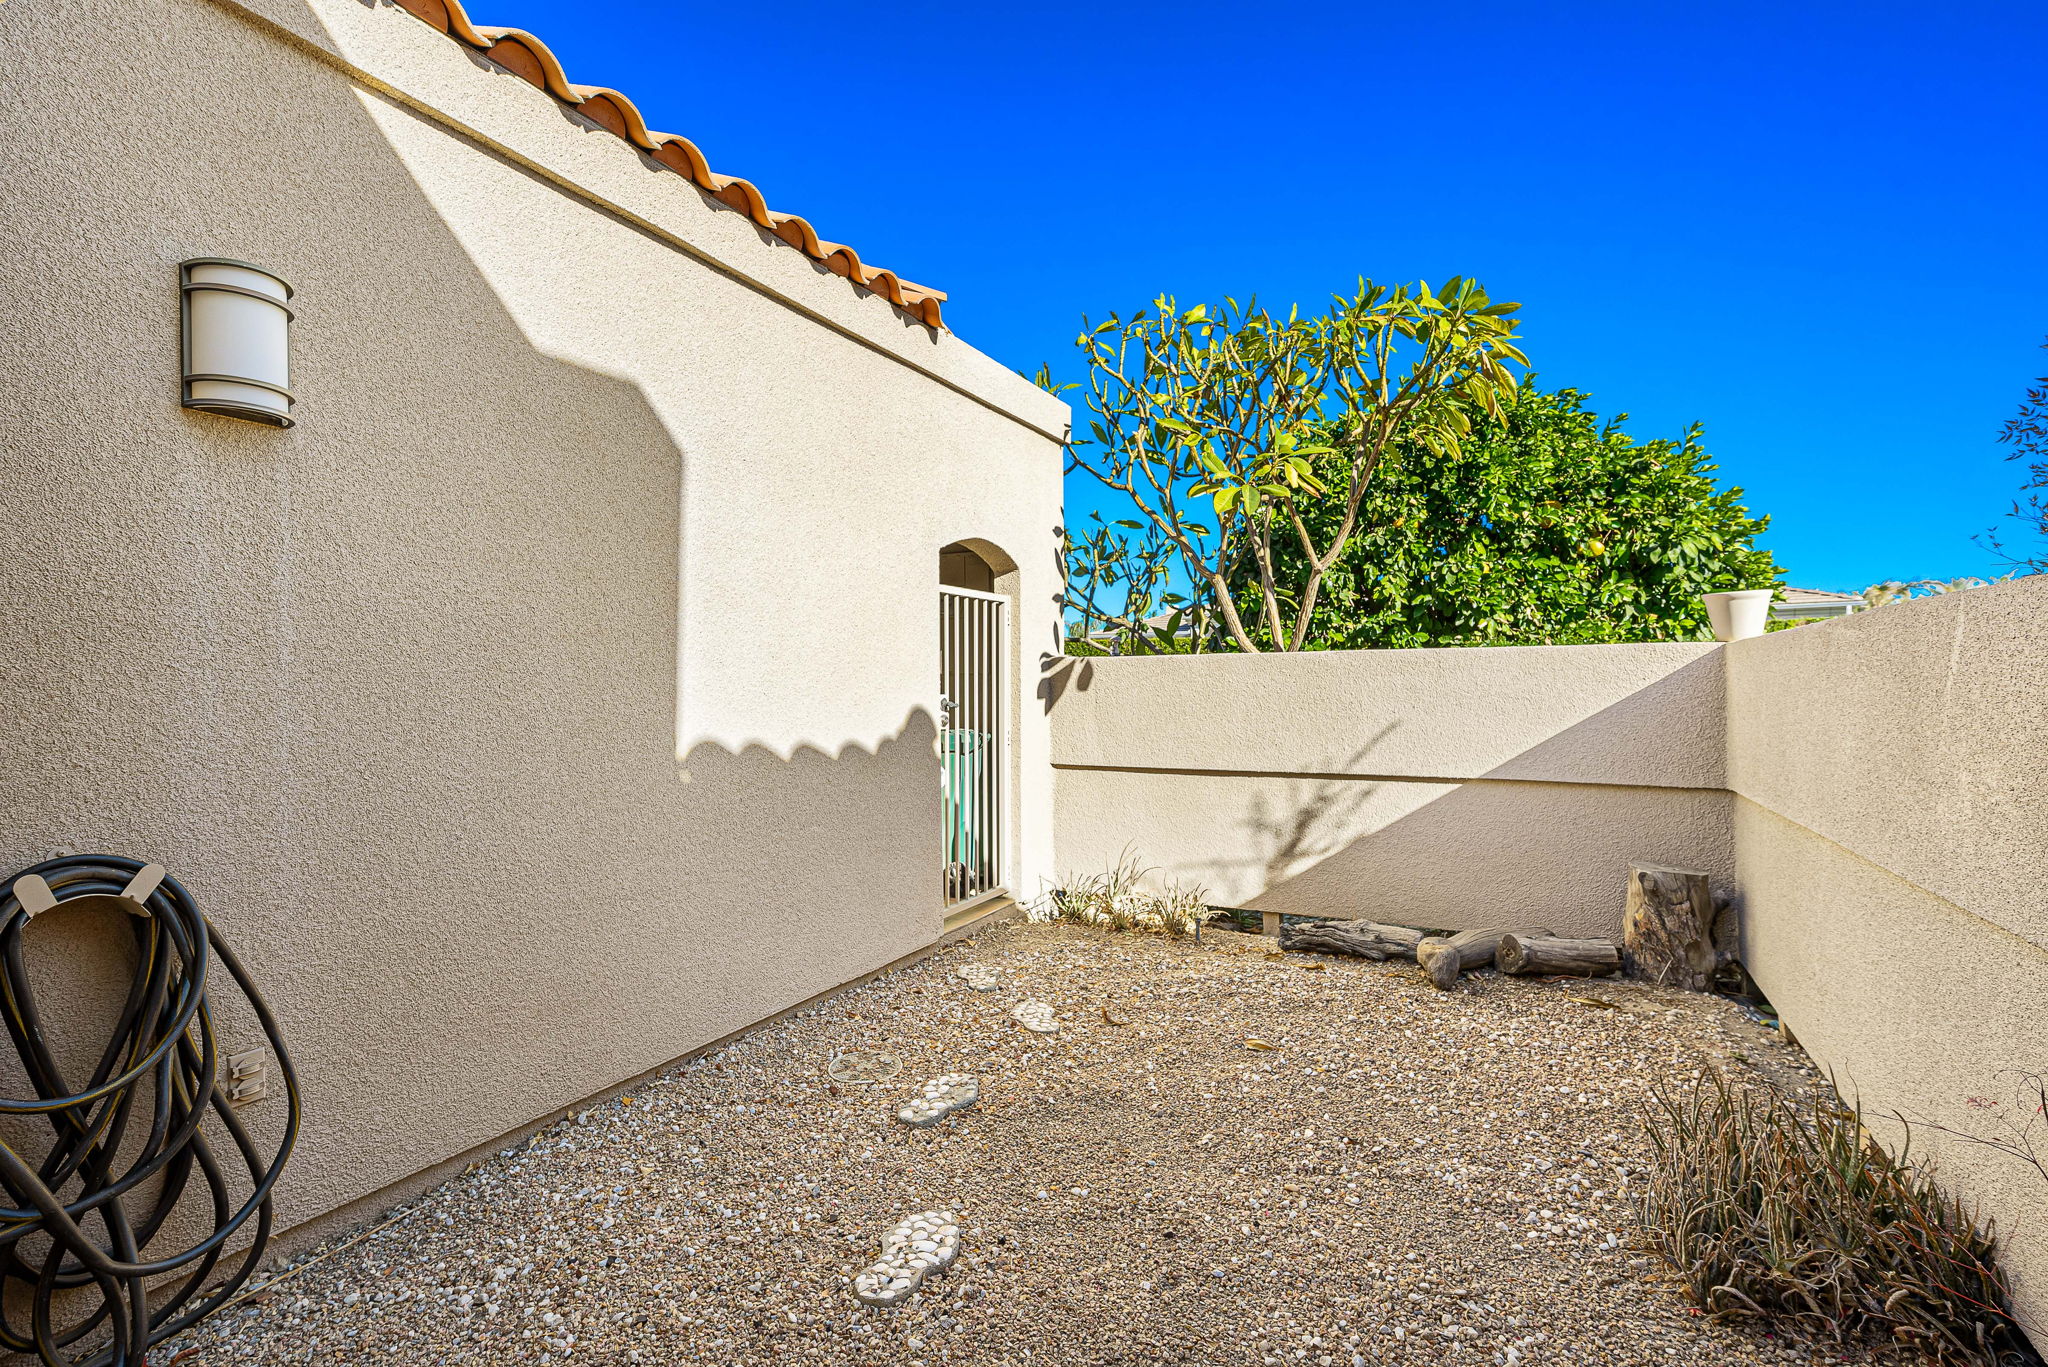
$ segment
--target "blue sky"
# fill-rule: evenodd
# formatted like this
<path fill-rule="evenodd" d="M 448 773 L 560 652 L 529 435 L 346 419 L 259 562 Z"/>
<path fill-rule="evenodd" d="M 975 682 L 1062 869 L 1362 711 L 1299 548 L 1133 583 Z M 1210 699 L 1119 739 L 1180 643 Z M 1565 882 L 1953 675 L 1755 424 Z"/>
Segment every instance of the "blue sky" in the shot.
<path fill-rule="evenodd" d="M 1796 584 L 1849 589 L 1883 578 L 1948 577 L 1996 569 L 1971 538 L 2008 507 L 2019 476 L 1993 439 L 2030 378 L 2048 369 L 2048 77 L 2048 11 L 2036 3 L 1674 6 L 1647 4 L 888 4 L 847 9 L 654 4 L 644 0 L 473 0 L 474 22 L 528 28 L 553 46 L 573 80 L 624 89 L 656 127 L 693 138 L 716 169 L 760 184 L 772 204 L 910 278 L 950 292 L 947 320 L 964 339 L 1013 367 L 1067 369 L 1080 316 L 1137 307 L 1158 293 L 1318 304 L 1361 274 L 1388 281 L 1465 274 L 1522 303 L 1527 349 L 1547 383 L 1589 389 L 1599 412 L 1629 411 L 1638 437 L 1672 435 L 1697 418 L 1726 476 L 1774 521 L 1767 539 Z"/>

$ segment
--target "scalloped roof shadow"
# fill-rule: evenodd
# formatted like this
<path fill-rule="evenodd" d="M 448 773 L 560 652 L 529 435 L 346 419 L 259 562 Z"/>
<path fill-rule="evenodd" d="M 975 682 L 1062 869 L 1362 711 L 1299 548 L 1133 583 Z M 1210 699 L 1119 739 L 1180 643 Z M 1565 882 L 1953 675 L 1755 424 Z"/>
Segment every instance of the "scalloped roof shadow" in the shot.
<path fill-rule="evenodd" d="M 699 148 L 681 136 L 650 131 L 633 102 L 615 89 L 571 84 L 551 50 L 539 38 L 517 29 L 472 26 L 458 0 L 395 0 L 402 9 L 481 54 L 497 66 L 525 80 L 635 147 L 837 274 L 880 296 L 933 330 L 943 329 L 941 306 L 947 295 L 904 279 L 888 269 L 865 265 L 852 247 L 823 240 L 804 218 L 771 210 L 759 190 L 749 181 L 712 172 Z"/>

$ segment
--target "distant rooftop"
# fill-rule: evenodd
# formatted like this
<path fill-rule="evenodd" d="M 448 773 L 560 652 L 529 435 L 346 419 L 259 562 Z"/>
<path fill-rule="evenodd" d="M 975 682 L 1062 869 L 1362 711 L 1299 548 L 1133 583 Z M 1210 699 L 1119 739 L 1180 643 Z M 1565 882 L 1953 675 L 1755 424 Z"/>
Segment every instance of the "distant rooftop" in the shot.
<path fill-rule="evenodd" d="M 1863 594 L 1788 587 L 1780 590 L 1779 599 L 1771 604 L 1770 617 L 1781 620 L 1846 616 L 1867 606 Z"/>

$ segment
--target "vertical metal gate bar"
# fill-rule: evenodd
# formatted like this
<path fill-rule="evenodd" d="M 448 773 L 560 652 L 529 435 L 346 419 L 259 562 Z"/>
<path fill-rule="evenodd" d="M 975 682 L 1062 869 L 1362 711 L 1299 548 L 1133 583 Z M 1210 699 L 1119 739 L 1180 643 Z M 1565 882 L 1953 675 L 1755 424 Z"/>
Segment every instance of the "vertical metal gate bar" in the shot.
<path fill-rule="evenodd" d="M 980 686 L 985 724 L 982 729 L 987 738 L 987 758 L 982 768 L 982 826 L 985 836 L 982 853 L 983 885 L 990 888 L 997 886 L 994 830 L 998 806 L 996 790 L 999 742 L 993 682 L 996 644 L 993 622 L 998 606 L 994 603 L 981 603 L 980 608 L 982 647 L 977 653 L 981 675 Z"/>
<path fill-rule="evenodd" d="M 998 604 L 984 604 L 983 692 L 989 723 L 989 761 L 984 770 L 986 826 L 989 836 L 985 858 L 989 886 L 996 884 L 996 824 L 999 818 L 998 786 L 1000 779 L 998 755 L 1000 743 L 999 729 L 995 723 L 997 712 L 995 683 L 998 643 L 995 627 Z"/>
<path fill-rule="evenodd" d="M 982 761 L 971 770 L 969 830 L 980 836 L 985 824 L 984 782 L 986 773 L 986 748 L 981 739 L 988 734 L 981 681 L 984 659 L 981 627 L 984 614 L 983 604 L 969 602 L 967 606 L 970 628 L 966 657 L 969 674 L 969 694 L 972 701 L 971 722 L 977 757 Z M 972 851 L 975 891 L 979 893 L 985 886 L 984 848 L 978 839 Z"/>
<path fill-rule="evenodd" d="M 995 679 L 1000 666 L 1000 634 L 996 628 L 1002 605 L 992 602 L 984 605 L 984 696 L 988 719 L 989 753 L 984 772 L 984 782 L 987 841 L 985 855 L 987 885 L 994 888 L 999 882 L 999 844 L 997 833 L 1001 812 L 1000 789 L 1002 778 L 1000 759 L 1001 744 L 1000 708 Z"/>
<path fill-rule="evenodd" d="M 969 769 L 966 791 L 966 828 L 970 834 L 968 857 L 970 870 L 969 885 L 971 892 L 978 894 L 982 889 L 981 847 L 978 838 L 982 827 L 981 780 L 986 758 L 980 739 L 986 731 L 978 685 L 980 659 L 979 624 L 979 605 L 970 600 L 962 604 L 967 626 L 962 658 L 965 676 L 969 733 L 966 743 L 972 748 L 975 761 Z"/>
<path fill-rule="evenodd" d="M 946 691 L 946 734 L 944 802 L 945 806 L 945 851 L 946 899 L 949 906 L 965 896 L 962 837 L 964 818 L 958 810 L 962 770 L 958 747 L 963 701 L 959 678 L 960 599 L 941 595 L 946 627 L 945 653 L 942 670 Z"/>
<path fill-rule="evenodd" d="M 949 905 L 957 898 L 956 881 L 953 869 L 954 849 L 951 788 L 953 776 L 952 739 L 954 689 L 950 675 L 954 653 L 952 645 L 952 622 L 954 614 L 954 601 L 942 594 L 940 601 L 940 692 L 939 737 L 941 762 L 942 834 L 942 875 L 944 901 Z"/>
<path fill-rule="evenodd" d="M 950 697 L 946 666 L 950 658 L 948 635 L 949 601 L 942 595 L 940 600 L 939 631 L 940 660 L 939 665 L 939 697 L 937 719 L 937 742 L 940 761 L 942 897 L 949 904 L 953 893 L 950 870 L 951 844 L 950 828 L 947 822 L 947 789 L 950 772 L 950 714 L 948 703 Z"/>
<path fill-rule="evenodd" d="M 992 708 L 1000 723 L 993 729 L 991 753 L 992 790 L 991 835 L 991 883 L 1002 883 L 1001 853 L 1008 848 L 1006 830 L 1010 794 L 1009 729 L 1006 723 L 1009 713 L 1009 678 L 1010 636 L 1007 619 L 1008 603 L 992 603 L 991 682 Z"/>

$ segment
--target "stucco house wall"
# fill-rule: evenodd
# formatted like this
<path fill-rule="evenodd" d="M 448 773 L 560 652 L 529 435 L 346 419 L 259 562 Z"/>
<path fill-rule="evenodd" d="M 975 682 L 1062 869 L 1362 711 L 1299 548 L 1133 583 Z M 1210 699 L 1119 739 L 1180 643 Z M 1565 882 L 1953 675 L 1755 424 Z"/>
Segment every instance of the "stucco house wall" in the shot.
<path fill-rule="evenodd" d="M 1051 867 L 1049 743 L 1034 662 L 1058 640 L 1052 556 L 1066 408 L 950 335 L 850 283 L 547 94 L 398 8 L 355 0 L 93 0 L 79 5 L 0 5 L 6 181 L 0 311 L 10 321 L 0 479 L 9 547 L 0 640 L 0 861 L 13 869 L 64 848 L 142 854 L 185 878 L 273 1000 L 306 1083 L 307 1130 L 280 1196 L 285 1226 L 339 1209 L 934 941 L 941 934 L 939 781 L 935 751 L 938 550 L 963 539 L 991 554 L 1014 601 L 1012 881 L 1034 886 Z M 249 259 L 291 281 L 297 426 L 284 432 L 179 408 L 177 262 L 198 255 Z"/>

